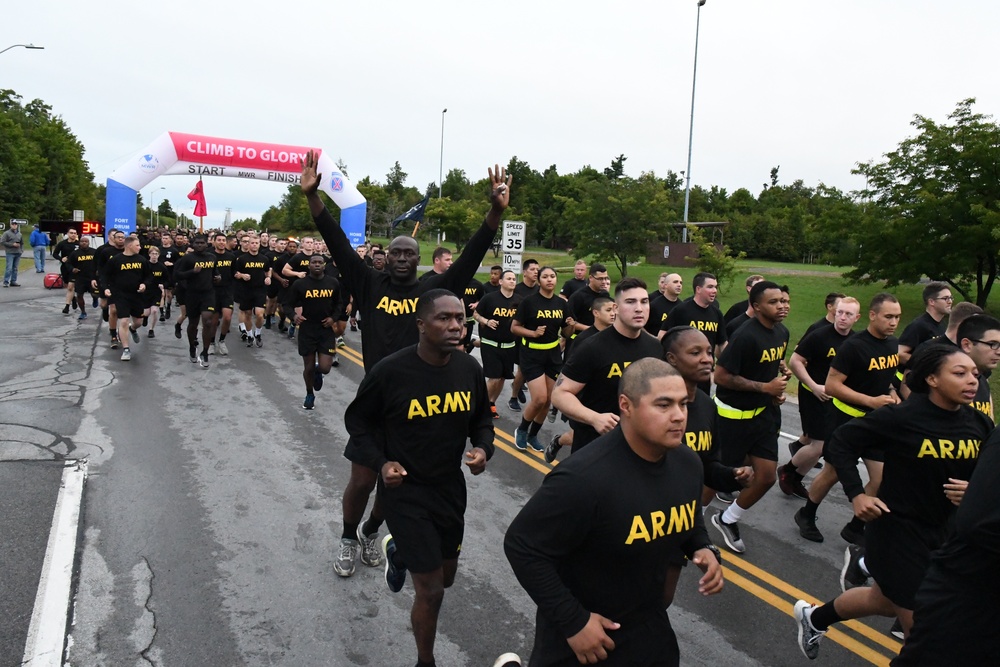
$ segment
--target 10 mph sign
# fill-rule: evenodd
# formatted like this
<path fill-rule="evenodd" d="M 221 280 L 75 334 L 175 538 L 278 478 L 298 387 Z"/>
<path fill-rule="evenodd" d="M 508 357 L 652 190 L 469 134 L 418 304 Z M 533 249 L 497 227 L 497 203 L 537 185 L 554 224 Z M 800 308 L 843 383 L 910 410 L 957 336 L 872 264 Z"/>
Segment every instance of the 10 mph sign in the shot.
<path fill-rule="evenodd" d="M 526 222 L 508 220 L 504 222 L 501 249 L 503 256 L 502 266 L 504 270 L 511 270 L 518 274 L 521 273 L 522 254 L 525 247 L 526 235 Z"/>

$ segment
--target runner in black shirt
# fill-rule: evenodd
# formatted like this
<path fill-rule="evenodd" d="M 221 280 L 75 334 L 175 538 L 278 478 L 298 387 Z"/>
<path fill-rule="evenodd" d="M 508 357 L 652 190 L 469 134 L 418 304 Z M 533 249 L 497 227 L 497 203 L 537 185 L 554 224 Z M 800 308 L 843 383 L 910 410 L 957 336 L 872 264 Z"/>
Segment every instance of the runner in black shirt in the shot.
<path fill-rule="evenodd" d="M 325 273 L 327 259 L 319 254 L 312 254 L 307 277 L 296 281 L 291 290 L 296 324 L 299 328 L 298 351 L 304 362 L 303 374 L 306 390 L 303 409 L 313 410 L 315 400 L 314 391 L 322 389 L 324 376 L 330 372 L 336 351 L 336 333 L 334 329 L 341 309 L 341 286 L 337 279 Z"/>
<path fill-rule="evenodd" d="M 712 515 L 712 523 L 722 534 L 729 549 L 742 554 L 745 548 L 737 525 L 744 513 L 760 500 L 776 481 L 777 439 L 780 426 L 780 408 L 790 372 L 785 371 L 783 361 L 789 340 L 789 333 L 782 323 L 788 313 L 782 287 L 770 281 L 760 281 L 751 288 L 750 299 L 755 311 L 755 319 L 749 320 L 719 358 L 714 377 L 718 386 L 715 399 L 719 415 L 718 430 L 723 464 L 742 467 L 748 460 L 754 471 L 754 480 L 724 512 Z"/>
<path fill-rule="evenodd" d="M 334 222 L 318 194 L 320 176 L 316 172 L 316 155 L 310 152 L 303 163 L 301 185 L 315 222 L 353 296 L 364 323 L 361 331 L 365 372 L 386 356 L 417 342 L 416 311 L 419 296 L 433 289 L 442 288 L 454 293 L 463 289 L 473 277 L 491 244 L 504 211 L 509 203 L 511 178 L 499 167 L 489 171 L 491 207 L 482 225 L 467 243 L 461 256 L 444 274 L 418 281 L 416 274 L 420 256 L 416 239 L 398 235 L 388 246 L 388 271 L 378 271 L 368 266 L 355 252 L 341 227 Z M 375 485 L 380 465 L 348 441 L 344 456 L 351 461 L 351 477 L 342 502 L 344 523 L 339 556 L 333 567 L 339 576 L 352 576 L 359 549 L 363 563 L 376 567 L 381 561 L 376 542 L 378 529 L 382 521 L 378 496 L 368 521 L 361 525 L 368 498 Z"/>
<path fill-rule="evenodd" d="M 259 251 L 260 238 L 251 236 L 248 242 L 248 253 L 241 255 L 234 264 L 234 276 L 239 294 L 241 335 L 249 347 L 255 344 L 260 348 L 263 344 L 261 327 L 264 322 L 264 313 L 266 290 L 273 284 L 269 259 Z"/>
<path fill-rule="evenodd" d="M 104 269 L 111 257 L 122 252 L 125 244 L 125 234 L 119 230 L 111 230 L 108 234 L 108 242 L 96 249 L 95 260 L 96 271 L 95 275 L 98 281 L 98 291 L 101 296 L 100 304 L 104 321 L 108 322 L 111 340 L 111 349 L 117 349 L 119 345 L 118 322 L 116 309 L 104 296 L 107 286 L 104 282 Z"/>
<path fill-rule="evenodd" d="M 683 301 L 680 297 L 683 292 L 683 279 L 680 274 L 664 272 L 658 277 L 658 290 L 650 293 L 650 317 L 646 327 L 647 332 L 661 339 L 666 331 L 661 331 L 661 326 L 673 309 Z"/>
<path fill-rule="evenodd" d="M 174 292 L 175 281 L 174 276 L 174 266 L 179 259 L 179 255 L 176 247 L 174 246 L 173 239 L 168 233 L 161 234 L 160 245 L 160 261 L 163 265 L 166 271 L 163 299 L 162 305 L 160 309 L 160 321 L 165 321 L 171 317 L 171 308 Z"/>
<path fill-rule="evenodd" d="M 511 332 L 522 339 L 519 354 L 519 367 L 531 395 L 530 403 L 525 407 L 520 425 L 515 431 L 515 446 L 522 451 L 529 447 L 540 452 L 545 449 L 538 440 L 538 434 L 548 411 L 551 393 L 562 365 L 560 349 L 560 333 L 572 329 L 574 319 L 565 310 L 566 302 L 555 294 L 557 275 L 553 267 L 543 267 L 539 272 L 539 292 L 524 299 L 520 304 L 511 325 Z"/>
<path fill-rule="evenodd" d="M 660 358 L 663 354 L 659 342 L 643 330 L 649 311 L 649 299 L 646 284 L 639 278 L 625 278 L 615 287 L 616 317 L 612 326 L 586 340 L 573 350 L 553 390 L 553 404 L 567 416 L 574 431 L 572 450 L 573 454 L 614 428 L 619 423 L 618 404 L 618 389 L 623 372 L 631 363 L 646 357 Z M 569 301 L 576 299 L 578 292 Z"/>
<path fill-rule="evenodd" d="M 74 291 L 74 284 L 73 277 L 67 262 L 69 255 L 79 247 L 79 237 L 76 229 L 70 228 L 67 232 L 65 238 L 55 245 L 52 251 L 52 258 L 60 263 L 60 272 L 66 292 L 66 300 L 63 313 L 68 314 L 71 307 L 75 310 L 77 307 Z"/>
<path fill-rule="evenodd" d="M 682 302 L 670 311 L 667 317 L 661 324 L 661 331 L 665 331 L 675 326 L 690 326 L 704 332 L 712 345 L 716 357 L 720 356 L 726 344 L 727 340 L 723 317 L 716 302 L 718 287 L 717 281 L 714 275 L 703 272 L 695 275 L 693 280 L 694 296 Z M 707 393 L 711 394 L 711 384 L 699 387 Z"/>
<path fill-rule="evenodd" d="M 386 583 L 394 593 L 402 590 L 407 570 L 411 572 L 415 593 L 411 614 L 419 664 L 433 664 L 436 627 L 444 589 L 453 585 L 463 539 L 466 489 L 462 460 L 476 476 L 483 472 L 494 451 L 494 433 L 483 374 L 476 359 L 462 352 L 461 339 L 466 314 L 462 302 L 447 290 L 435 289 L 424 292 L 417 305 L 416 320 L 420 342 L 384 358 L 366 375 L 345 415 L 345 425 L 356 448 L 364 450 L 380 471 L 379 494 L 383 501 L 389 531 L 381 543 L 386 563 Z M 471 440 L 471 449 L 466 451 L 466 442 Z"/>
<path fill-rule="evenodd" d="M 278 332 L 286 332 L 287 328 L 284 323 L 285 316 L 278 312 L 278 296 L 283 283 L 288 281 L 280 275 L 286 261 L 298 250 L 297 242 L 286 239 L 280 239 L 276 242 L 275 250 L 270 257 L 271 262 L 269 266 L 271 273 L 272 280 L 266 291 L 266 300 L 264 328 L 270 329 L 275 315 L 279 317 Z M 294 251 L 287 250 L 289 245 L 294 245 Z M 243 333 L 241 328 L 241 337 Z"/>
<path fill-rule="evenodd" d="M 875 295 L 870 303 L 868 327 L 842 344 L 832 362 L 823 390 L 831 399 L 826 405 L 827 417 L 826 434 L 830 434 L 839 426 L 876 408 L 899 402 L 899 397 L 894 385 L 899 363 L 897 339 L 892 335 L 898 325 L 901 309 L 896 297 L 884 292 Z M 799 528 L 801 536 L 811 541 L 822 542 L 824 538 L 816 526 L 816 510 L 838 479 L 836 470 L 827 464 L 811 483 L 806 504 L 796 512 L 794 519 Z M 871 450 L 864 461 L 869 473 L 869 491 L 876 494 L 881 476 L 881 454 Z M 847 542 L 863 544 L 863 524 L 855 518 L 840 533 Z"/>
<path fill-rule="evenodd" d="M 581 259 L 576 261 L 574 268 L 574 276 L 565 282 L 559 294 L 562 298 L 568 301 L 574 293 L 588 285 L 588 270 L 586 262 Z M 607 286 L 605 286 L 605 291 L 607 290 Z"/>
<path fill-rule="evenodd" d="M 80 311 L 79 320 L 87 319 L 86 306 L 86 295 L 91 294 L 96 304 L 98 296 L 98 289 L 96 275 L 96 269 L 95 250 L 90 247 L 90 237 L 85 236 L 80 239 L 80 247 L 68 256 L 64 265 L 68 267 L 71 279 L 74 283 L 74 290 Z"/>
<path fill-rule="evenodd" d="M 467 318 L 464 337 L 463 335 L 463 345 L 467 353 L 471 353 L 474 346 L 472 342 L 473 329 L 475 324 L 474 312 L 479 301 L 483 298 L 484 294 L 483 283 L 473 278 L 465 288 L 461 297 L 466 308 Z"/>
<path fill-rule="evenodd" d="M 916 592 L 926 572 L 932 552 L 943 544 L 948 526 L 975 467 L 981 443 L 987 439 L 993 427 L 991 420 L 970 406 L 979 385 L 974 361 L 952 345 L 931 345 L 912 358 L 907 381 L 913 394 L 904 403 L 878 409 L 835 430 L 826 446 L 827 461 L 836 468 L 856 516 L 867 523 L 865 566 L 876 582 L 870 587 L 854 587 L 820 608 L 800 599 L 795 606 L 800 648 L 807 657 L 815 659 L 822 636 L 833 623 L 871 615 L 896 615 L 907 634 L 912 626 Z M 883 450 L 885 458 L 884 474 L 877 496 L 866 495 L 856 466 L 857 458 L 869 449 Z"/>
<path fill-rule="evenodd" d="M 995 422 L 994 406 L 989 385 L 989 378 L 1000 362 L 1000 320 L 981 314 L 965 318 L 958 328 L 956 336 L 961 349 L 973 359 L 979 372 L 979 389 L 973 403 L 974 407 Z M 951 318 L 955 318 L 954 311 Z"/>
<path fill-rule="evenodd" d="M 124 243 L 123 252 L 110 257 L 103 268 L 104 295 L 115 308 L 118 318 L 118 338 L 125 343 L 121 359 L 128 362 L 131 358 L 131 351 L 128 341 L 130 335 L 133 343 L 139 343 L 138 329 L 141 325 L 141 319 L 146 309 L 143 294 L 149 287 L 151 273 L 148 260 L 139 254 L 140 244 L 138 237 L 130 236 Z"/>
<path fill-rule="evenodd" d="M 490 277 L 488 281 L 483 284 L 484 295 L 500 291 L 500 283 L 501 277 L 504 271 L 501 265 L 494 265 L 490 267 Z M 373 254 L 373 262 L 374 260 L 374 252 Z"/>
<path fill-rule="evenodd" d="M 846 296 L 836 301 L 835 320 L 832 326 L 821 326 L 800 340 L 789 362 L 790 369 L 799 380 L 798 406 L 803 432 L 798 441 L 801 446 L 796 449 L 789 463 L 779 468 L 778 474 L 779 488 L 787 495 L 793 495 L 804 500 L 808 499 L 808 493 L 802 483 L 804 477 L 820 459 L 827 434 L 827 403 L 830 398 L 824 387 L 830 366 L 840 347 L 853 333 L 852 328 L 860 316 L 860 304 L 855 298 Z"/>
<path fill-rule="evenodd" d="M 213 354 L 228 356 L 228 349 L 225 343 L 225 337 L 229 333 L 234 307 L 234 298 L 235 280 L 233 276 L 233 265 L 236 259 L 236 255 L 227 249 L 227 236 L 220 232 L 215 235 L 213 242 L 216 259 L 216 266 L 220 276 L 220 280 L 215 286 L 216 308 L 213 314 L 213 331 L 218 332 L 218 342 L 213 341 L 212 346 Z"/>
<path fill-rule="evenodd" d="M 197 234 L 192 241 L 190 252 L 185 253 L 176 266 L 175 275 L 179 281 L 185 281 L 185 313 L 189 320 L 187 330 L 190 360 L 205 368 L 209 367 L 208 352 L 209 346 L 214 338 L 213 316 L 216 305 L 215 287 L 221 280 L 217 266 L 217 258 L 214 252 L 207 250 L 207 236 Z M 201 354 L 197 354 L 197 336 L 199 320 L 202 326 L 202 338 L 203 348 Z M 180 319 L 174 327 L 180 326 Z"/>
<path fill-rule="evenodd" d="M 151 245 L 148 250 L 148 254 L 151 276 L 144 300 L 145 309 L 143 319 L 143 326 L 149 326 L 148 338 L 155 338 L 155 325 L 158 319 L 158 310 L 163 297 L 163 293 L 167 272 L 160 259 L 160 247 L 156 245 Z"/>
<path fill-rule="evenodd" d="M 308 273 L 310 258 L 314 252 L 315 240 L 311 237 L 302 237 L 299 252 L 289 258 L 281 269 L 281 274 L 287 281 L 287 285 L 283 283 L 278 299 L 283 311 L 291 318 L 294 310 L 291 304 L 291 289 L 296 281 L 305 277 Z M 295 322 L 289 326 L 287 334 L 290 339 L 295 337 Z"/>
<path fill-rule="evenodd" d="M 502 272 L 499 281 L 499 290 L 485 295 L 478 303 L 474 312 L 474 318 L 479 325 L 480 350 L 490 403 L 490 408 L 494 419 L 500 419 L 494 404 L 502 392 L 505 381 L 514 377 L 514 367 L 517 362 L 517 352 L 514 337 L 510 330 L 510 325 L 516 311 L 515 297 L 513 291 L 517 281 L 516 274 L 510 270 Z"/>
<path fill-rule="evenodd" d="M 179 307 L 180 315 L 175 323 L 174 330 L 175 338 L 182 339 L 182 326 L 187 317 L 186 298 L 186 280 L 182 279 L 177 276 L 177 265 L 184 256 L 191 251 L 186 231 L 181 230 L 176 235 L 175 240 L 176 258 L 174 264 L 173 276 L 174 284 L 174 298 Z"/>
<path fill-rule="evenodd" d="M 901 367 L 905 368 L 910 357 L 918 345 L 924 341 L 942 336 L 945 332 L 945 325 L 944 320 L 951 311 L 953 302 L 951 291 L 947 284 L 942 282 L 930 282 L 925 287 L 922 293 L 922 298 L 925 305 L 925 311 L 906 326 L 899 338 L 899 354 Z"/>
<path fill-rule="evenodd" d="M 721 561 L 705 530 L 700 505 L 702 478 L 698 456 L 682 445 L 688 390 L 678 372 L 660 359 L 643 359 L 631 364 L 622 377 L 619 401 L 621 424 L 550 472 L 507 530 L 503 547 L 517 579 L 538 606 L 531 662 L 532 667 L 594 663 L 606 665 L 678 665 L 679 653 L 663 600 L 665 575 L 671 560 L 680 550 L 706 573 L 699 581 L 699 592 L 708 596 L 722 589 Z"/>
<path fill-rule="evenodd" d="M 588 283 L 582 287 L 574 291 L 567 301 L 567 310 L 573 318 L 575 323 L 572 338 L 582 331 L 593 325 L 593 317 L 591 311 L 591 306 L 595 298 L 602 295 L 608 295 L 611 281 L 606 267 L 599 263 L 595 263 L 590 266 Z"/>
<path fill-rule="evenodd" d="M 522 278 L 515 288 L 518 304 L 530 295 L 535 294 L 539 291 L 538 277 L 540 265 L 534 258 L 527 258 L 522 263 Z M 521 404 L 527 403 L 524 388 L 525 381 L 519 364 L 512 385 L 512 394 L 507 406 L 514 412 L 521 412 Z M 516 338 L 516 347 L 520 358 L 520 338 Z"/>
<path fill-rule="evenodd" d="M 723 317 L 727 325 L 734 319 L 751 310 L 749 298 L 733 304 L 725 313 Z M 765 279 L 762 275 L 755 274 L 748 277 L 745 282 L 746 291 L 748 295 L 753 285 Z"/>

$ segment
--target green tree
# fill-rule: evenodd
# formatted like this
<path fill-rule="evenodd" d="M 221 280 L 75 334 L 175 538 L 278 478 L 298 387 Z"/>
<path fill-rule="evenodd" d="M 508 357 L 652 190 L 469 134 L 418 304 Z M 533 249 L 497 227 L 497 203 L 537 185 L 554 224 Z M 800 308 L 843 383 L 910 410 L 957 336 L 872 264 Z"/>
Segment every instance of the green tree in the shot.
<path fill-rule="evenodd" d="M 961 101 L 943 124 L 917 114 L 911 124 L 918 134 L 905 139 L 881 161 L 859 164 L 854 173 L 864 176 L 868 187 L 860 193 L 865 202 L 865 215 L 848 231 L 858 247 L 857 265 L 846 277 L 862 283 L 883 282 L 887 285 L 916 282 L 923 276 L 947 282 L 964 297 L 984 307 L 997 277 L 1000 251 L 1000 127 L 987 116 L 973 112 L 974 98 Z"/>
<path fill-rule="evenodd" d="M 698 256 L 685 258 L 694 261 L 699 272 L 707 272 L 715 275 L 720 288 L 728 289 L 732 284 L 739 270 L 737 262 L 745 258 L 746 254 L 742 251 L 734 256 L 729 246 L 717 246 L 705 237 L 703 230 L 693 225 L 688 225 L 691 242 L 696 244 L 698 248 Z"/>
<path fill-rule="evenodd" d="M 484 202 L 478 207 L 470 200 L 453 201 L 449 198 L 431 198 L 425 211 L 425 223 L 432 231 L 439 231 L 445 234 L 448 244 L 453 244 L 460 252 L 471 237 L 480 226 L 485 216 L 488 203 Z"/>
<path fill-rule="evenodd" d="M 396 161 L 393 167 L 386 175 L 386 184 L 385 189 L 388 194 L 400 197 L 405 189 L 405 182 L 408 174 L 402 170 L 400 163 Z"/>
<path fill-rule="evenodd" d="M 251 230 L 256 231 L 260 229 L 258 221 L 253 218 L 246 218 L 237 220 L 232 223 L 232 231 L 246 230 L 249 231 Z"/>
<path fill-rule="evenodd" d="M 176 213 L 173 209 L 168 199 L 163 199 L 159 204 L 157 208 L 158 214 L 161 216 L 166 216 L 176 218 Z"/>

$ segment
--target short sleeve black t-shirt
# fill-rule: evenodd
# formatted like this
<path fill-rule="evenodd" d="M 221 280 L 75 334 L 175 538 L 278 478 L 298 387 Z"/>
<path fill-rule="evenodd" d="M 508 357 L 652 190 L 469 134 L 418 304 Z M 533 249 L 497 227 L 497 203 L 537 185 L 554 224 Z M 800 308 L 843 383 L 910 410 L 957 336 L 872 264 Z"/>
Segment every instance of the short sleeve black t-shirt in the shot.
<path fill-rule="evenodd" d="M 744 312 L 739 314 L 726 322 L 725 327 L 728 339 L 731 342 L 734 336 L 741 326 L 751 319 L 753 319 Z"/>
<path fill-rule="evenodd" d="M 479 338 L 499 343 L 506 343 L 513 342 L 515 338 L 510 330 L 510 326 L 516 312 L 515 302 L 517 298 L 513 293 L 510 297 L 504 296 L 502 292 L 496 291 L 485 295 L 479 302 L 475 312 L 489 320 L 495 320 L 499 323 L 495 330 L 483 324 L 479 325 Z"/>
<path fill-rule="evenodd" d="M 832 326 L 833 323 L 824 317 L 821 319 L 811 324 L 807 329 L 803 335 L 803 339 L 817 329 L 827 326 Z"/>
<path fill-rule="evenodd" d="M 175 273 L 178 278 L 185 280 L 188 291 L 195 293 L 211 293 L 214 289 L 214 277 L 216 270 L 216 256 L 214 252 L 207 251 L 202 253 L 190 252 L 185 253 L 176 266 Z"/>
<path fill-rule="evenodd" d="M 719 357 L 718 364 L 732 374 L 757 382 L 769 382 L 779 375 L 780 363 L 784 358 L 789 340 L 789 331 L 779 322 L 770 330 L 756 319 L 752 319 L 745 324 Z M 739 410 L 752 410 L 772 404 L 772 396 L 758 392 L 738 391 L 719 386 L 715 394 L 719 400 Z"/>
<path fill-rule="evenodd" d="M 528 340 L 529 343 L 540 344 L 552 343 L 558 341 L 561 329 L 565 326 L 569 316 L 566 310 L 566 301 L 556 295 L 547 298 L 540 293 L 536 293 L 527 297 L 519 304 L 514 319 L 527 329 L 533 331 L 542 326 L 546 327 L 542 336 Z"/>
<path fill-rule="evenodd" d="M 291 289 L 293 307 L 302 307 L 302 314 L 308 323 L 319 325 L 324 318 L 332 317 L 340 309 L 340 284 L 338 280 L 325 274 L 320 280 L 309 275 L 305 278 L 299 279 Z"/>
<path fill-rule="evenodd" d="M 529 287 L 522 281 L 515 286 L 514 293 L 519 299 L 518 304 L 528 296 L 539 293 L 540 288 L 539 283 L 536 282 L 534 286 Z"/>
<path fill-rule="evenodd" d="M 975 398 L 972 405 L 976 409 L 984 414 L 992 420 L 990 421 L 995 421 L 991 399 L 991 395 L 989 383 L 989 378 L 985 373 L 981 373 L 979 379 L 979 387 Z"/>
<path fill-rule="evenodd" d="M 661 330 L 665 331 L 675 326 L 690 326 L 704 333 L 713 349 L 728 340 L 726 333 L 723 316 L 717 307 L 712 303 L 703 308 L 691 298 L 682 302 L 669 313 L 667 319 L 661 323 Z"/>
<path fill-rule="evenodd" d="M 587 286 L 588 286 L 589 280 L 583 279 L 578 279 L 574 277 L 569 279 L 564 283 L 560 293 L 568 300 L 573 294 Z"/>
<path fill-rule="evenodd" d="M 130 255 L 119 253 L 110 258 L 104 268 L 104 273 L 106 280 L 106 286 L 109 287 L 113 296 L 134 295 L 138 293 L 139 286 L 148 282 L 151 274 L 149 261 L 140 254 Z"/>
<path fill-rule="evenodd" d="M 658 295 L 650 298 L 650 315 L 645 328 L 647 332 L 655 336 L 659 334 L 662 326 L 672 311 L 681 302 L 679 299 L 671 300 L 663 296 L 662 293 L 658 291 L 652 294 Z"/>
<path fill-rule="evenodd" d="M 898 347 L 899 341 L 893 336 L 879 340 L 866 329 L 855 334 L 841 345 L 829 367 L 845 375 L 844 385 L 857 392 L 869 396 L 878 396 L 888 393 L 899 366 Z M 870 408 L 859 406 L 852 406 L 864 412 L 869 412 Z"/>
<path fill-rule="evenodd" d="M 233 265 L 236 259 L 236 255 L 227 250 L 222 253 L 215 253 L 216 259 L 216 265 L 222 281 L 216 287 L 222 289 L 232 289 L 234 283 L 233 272 Z"/>
<path fill-rule="evenodd" d="M 749 306 L 749 299 L 744 300 L 734 304 L 726 311 L 723 317 L 725 322 L 728 323 L 740 315 L 745 314 Z"/>
<path fill-rule="evenodd" d="M 267 258 L 260 253 L 253 255 L 249 253 L 245 253 L 238 257 L 233 266 L 233 273 L 247 274 L 251 277 L 249 281 L 241 280 L 237 281 L 237 284 L 244 285 L 252 289 L 257 289 L 265 286 L 265 280 L 268 270 L 269 262 Z"/>
<path fill-rule="evenodd" d="M 95 260 L 96 252 L 93 248 L 78 248 L 69 255 L 67 262 L 71 269 L 78 269 L 77 273 L 72 273 L 74 281 L 83 281 L 88 285 L 95 278 L 97 269 Z"/>
<path fill-rule="evenodd" d="M 482 283 L 476 279 L 472 279 L 468 285 L 466 286 L 461 298 L 466 309 L 466 313 L 467 319 L 471 319 L 474 312 L 474 308 L 470 307 L 480 301 L 484 295 L 484 287 Z"/>
<path fill-rule="evenodd" d="M 574 292 L 567 302 L 567 309 L 571 317 L 578 323 L 588 326 L 593 326 L 594 320 L 592 309 L 593 303 L 596 298 L 600 296 L 609 296 L 608 292 L 604 291 L 598 292 L 593 291 L 588 284 Z"/>
<path fill-rule="evenodd" d="M 805 359 L 807 372 L 811 379 L 820 385 L 824 384 L 832 361 L 837 355 L 839 348 L 853 335 L 854 331 L 849 331 L 847 335 L 842 335 L 832 326 L 827 327 L 820 327 L 801 339 L 794 351 Z"/>
<path fill-rule="evenodd" d="M 599 413 L 618 414 L 618 389 L 622 374 L 631 363 L 647 357 L 663 358 L 662 348 L 658 340 L 643 331 L 634 340 L 623 335 L 612 326 L 582 341 L 577 340 L 570 358 L 564 365 L 561 372 L 562 376 L 585 385 L 577 396 L 584 406 Z M 570 420 L 574 431 L 574 451 L 597 438 L 598 434 L 590 425 Z"/>
<path fill-rule="evenodd" d="M 946 324 L 943 320 L 939 322 L 933 319 L 929 313 L 925 312 L 907 325 L 899 338 L 899 345 L 905 346 L 909 348 L 911 352 L 916 349 L 918 345 L 927 340 L 939 337 L 944 335 L 946 328 Z"/>

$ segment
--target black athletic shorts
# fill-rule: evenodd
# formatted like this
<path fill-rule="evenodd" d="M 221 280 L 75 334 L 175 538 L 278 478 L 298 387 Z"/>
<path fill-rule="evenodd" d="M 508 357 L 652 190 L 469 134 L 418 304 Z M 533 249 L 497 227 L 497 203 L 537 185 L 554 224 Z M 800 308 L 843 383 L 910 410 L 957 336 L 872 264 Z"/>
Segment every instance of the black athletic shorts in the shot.
<path fill-rule="evenodd" d="M 73 278 L 72 269 L 68 261 L 60 264 L 60 274 L 63 280 L 64 285 L 70 282 L 73 282 Z"/>
<path fill-rule="evenodd" d="M 186 316 L 192 317 L 203 312 L 216 312 L 216 295 L 214 291 L 202 293 L 198 292 L 189 292 L 185 290 L 184 299 L 183 303 L 186 307 Z"/>
<path fill-rule="evenodd" d="M 803 433 L 816 440 L 826 441 L 827 419 L 826 406 L 808 389 L 804 385 L 800 385 L 800 390 L 798 395 L 799 407 L 799 412 Z"/>
<path fill-rule="evenodd" d="M 269 299 L 275 298 L 279 295 L 280 285 L 275 277 L 273 278 L 271 284 L 266 286 L 266 297 Z"/>
<path fill-rule="evenodd" d="M 750 419 L 730 419 L 718 414 L 717 425 L 718 440 L 721 444 L 720 448 L 721 460 L 724 465 L 737 467 L 745 465 L 746 456 L 751 456 L 775 462 L 778 460 L 778 438 L 780 427 L 780 407 L 769 404 L 761 413 Z"/>
<path fill-rule="evenodd" d="M 351 462 L 373 470 L 376 475 L 380 474 L 380 465 L 376 457 L 372 455 L 367 449 L 363 449 L 358 447 L 352 438 L 349 438 L 344 450 L 343 456 Z"/>
<path fill-rule="evenodd" d="M 489 379 L 514 379 L 514 368 L 517 362 L 517 351 L 516 347 L 502 348 L 497 347 L 481 342 L 480 350 L 485 377 Z"/>
<path fill-rule="evenodd" d="M 456 466 L 455 475 L 443 482 L 427 485 L 404 481 L 400 486 L 390 489 L 385 487 L 380 475 L 378 485 L 378 493 L 382 495 L 382 506 L 387 526 L 394 539 L 399 560 L 410 572 L 425 573 L 439 569 L 444 561 L 458 559 L 464 534 L 464 515 L 466 507 L 466 489 L 464 475 Z"/>
<path fill-rule="evenodd" d="M 944 543 L 945 531 L 913 520 L 900 517 L 890 513 L 866 524 L 865 533 L 865 565 L 885 596 L 897 606 L 911 610 L 915 609 L 915 597 L 929 566 L 931 553 Z"/>
<path fill-rule="evenodd" d="M 602 667 L 677 667 L 680 663 L 678 643 L 665 609 L 638 610 L 621 619 L 613 619 L 621 624 L 620 629 L 605 631 L 615 644 L 615 650 L 608 652 L 608 659 L 597 663 Z M 579 663 L 569 646 L 562 631 L 547 622 L 540 614 L 537 619 L 535 640 L 529 664 L 550 667 L 579 667 Z"/>
<path fill-rule="evenodd" d="M 305 356 L 312 353 L 317 353 L 332 356 L 336 354 L 336 334 L 332 329 L 311 323 L 307 321 L 298 327 L 298 351 L 300 356 Z"/>
<path fill-rule="evenodd" d="M 237 299 L 241 311 L 249 311 L 255 308 L 264 308 L 265 304 L 265 299 L 266 293 L 264 287 L 256 288 L 252 288 L 246 287 L 241 290 Z"/>
<path fill-rule="evenodd" d="M 117 295 L 113 293 L 109 299 L 109 303 L 115 306 L 118 318 L 141 317 L 146 307 L 144 297 L 140 294 Z"/>
<path fill-rule="evenodd" d="M 519 366 L 525 382 L 529 382 L 545 375 L 553 379 L 557 378 L 561 370 L 562 362 L 561 349 L 557 346 L 547 350 L 534 349 L 522 344 L 519 354 Z"/>
<path fill-rule="evenodd" d="M 173 295 L 175 298 L 178 304 L 186 306 L 186 301 L 187 291 L 185 283 L 176 283 L 173 291 Z"/>
<path fill-rule="evenodd" d="M 144 305 L 148 308 L 158 307 L 162 296 L 162 292 L 159 286 L 154 285 L 152 288 L 146 290 L 142 295 Z"/>
<path fill-rule="evenodd" d="M 101 297 L 102 295 L 99 288 L 95 288 L 91 285 L 92 279 L 90 278 L 80 278 L 78 277 L 73 279 L 75 292 L 78 294 L 82 294 L 89 293 L 96 297 Z"/>
<path fill-rule="evenodd" d="M 233 286 L 231 284 L 230 286 L 215 287 L 215 311 L 220 313 L 224 309 L 233 310 L 234 298 Z"/>

